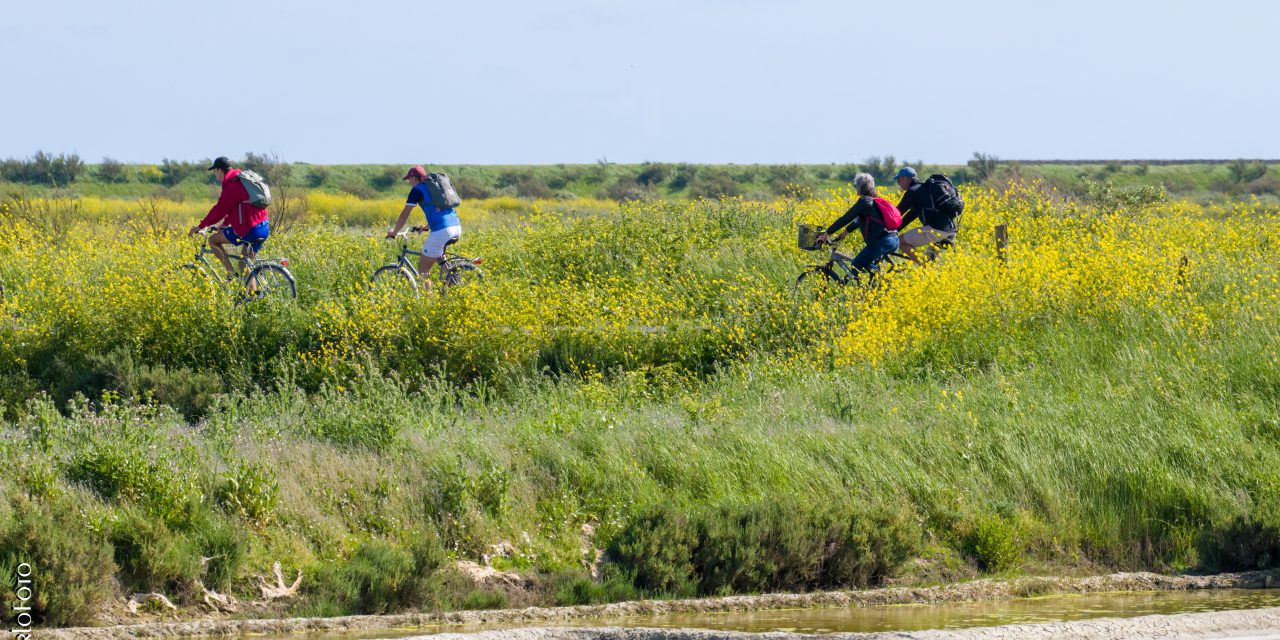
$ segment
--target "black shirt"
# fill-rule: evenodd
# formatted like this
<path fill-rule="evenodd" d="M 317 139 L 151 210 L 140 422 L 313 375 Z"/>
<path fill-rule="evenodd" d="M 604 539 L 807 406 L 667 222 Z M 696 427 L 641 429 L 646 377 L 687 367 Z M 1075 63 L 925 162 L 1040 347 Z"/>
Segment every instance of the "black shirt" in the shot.
<path fill-rule="evenodd" d="M 942 231 L 951 232 L 956 230 L 953 218 L 948 216 L 942 212 L 932 208 L 932 202 L 928 191 L 923 183 L 914 180 L 904 193 L 897 207 L 903 218 L 901 229 L 905 229 L 911 222 L 919 218 L 923 225 Z"/>
<path fill-rule="evenodd" d="M 864 241 L 869 244 L 880 239 L 886 230 L 882 217 L 871 196 L 861 196 L 853 206 L 827 228 L 826 235 L 831 235 L 848 226 L 855 226 L 860 227 Z"/>

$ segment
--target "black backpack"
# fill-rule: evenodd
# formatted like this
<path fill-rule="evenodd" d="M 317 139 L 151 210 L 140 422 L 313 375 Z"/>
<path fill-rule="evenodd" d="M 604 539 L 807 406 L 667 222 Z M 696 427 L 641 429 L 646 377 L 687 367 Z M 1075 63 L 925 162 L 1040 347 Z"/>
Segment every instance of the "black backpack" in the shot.
<path fill-rule="evenodd" d="M 925 190 L 929 197 L 930 205 L 926 207 L 926 211 L 932 210 L 944 215 L 950 222 L 963 213 L 964 203 L 956 188 L 947 175 L 943 174 L 932 174 L 923 183 Z"/>
<path fill-rule="evenodd" d="M 442 210 L 456 207 L 461 204 L 461 200 L 449 177 L 442 173 L 428 173 L 425 179 L 426 187 L 432 201 L 432 206 Z"/>

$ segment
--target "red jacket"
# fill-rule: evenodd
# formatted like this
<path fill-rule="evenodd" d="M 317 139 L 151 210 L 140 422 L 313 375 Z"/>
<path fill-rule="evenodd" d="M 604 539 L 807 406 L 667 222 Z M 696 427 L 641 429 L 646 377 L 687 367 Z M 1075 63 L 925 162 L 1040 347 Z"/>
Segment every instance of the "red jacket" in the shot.
<path fill-rule="evenodd" d="M 248 195 L 247 191 L 238 179 L 240 169 L 230 169 L 223 180 L 221 193 L 218 200 L 198 226 L 203 228 L 220 223 L 230 226 L 237 236 L 244 237 L 255 226 L 269 219 L 267 209 L 253 207 L 247 203 Z"/>

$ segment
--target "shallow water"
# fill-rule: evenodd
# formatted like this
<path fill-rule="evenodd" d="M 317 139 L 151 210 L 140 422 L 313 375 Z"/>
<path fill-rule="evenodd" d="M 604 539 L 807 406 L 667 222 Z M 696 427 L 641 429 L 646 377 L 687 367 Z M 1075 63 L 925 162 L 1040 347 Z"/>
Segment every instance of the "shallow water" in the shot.
<path fill-rule="evenodd" d="M 755 632 L 784 631 L 805 633 L 909 631 L 1042 623 L 1108 617 L 1125 618 L 1156 614 L 1169 614 L 1280 607 L 1280 590 L 1204 590 L 1194 591 L 1059 595 L 999 601 L 929 605 L 894 605 L 881 607 L 686 614 L 585 622 L 577 624 L 649 627 L 699 628 Z"/>
<path fill-rule="evenodd" d="M 309 640 L 355 640 L 371 638 L 391 638 L 445 632 L 468 632 L 529 626 L 558 626 L 686 628 L 756 632 L 779 631 L 806 633 L 912 631 L 1071 621 L 1105 617 L 1124 618 L 1158 614 L 1191 613 L 1280 607 L 1280 589 L 1260 590 L 1237 589 L 1054 595 L 998 601 L 928 605 L 918 604 L 855 608 L 777 610 L 767 611 L 678 614 L 558 621 L 519 625 L 444 625 L 411 630 L 385 630 L 284 636 L 295 639 L 303 636 Z"/>

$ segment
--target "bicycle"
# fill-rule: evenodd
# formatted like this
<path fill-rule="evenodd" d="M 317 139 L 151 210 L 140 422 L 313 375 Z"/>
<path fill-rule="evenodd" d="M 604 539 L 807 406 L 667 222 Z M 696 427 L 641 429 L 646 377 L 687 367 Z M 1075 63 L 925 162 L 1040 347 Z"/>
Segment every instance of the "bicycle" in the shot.
<path fill-rule="evenodd" d="M 228 252 L 227 257 L 237 262 L 240 282 L 248 292 L 242 301 L 270 298 L 275 299 L 296 299 L 297 294 L 296 279 L 288 269 L 288 260 L 284 258 L 259 258 L 256 254 L 251 256 L 239 255 Z M 218 281 L 222 281 L 220 264 L 215 266 L 206 256 L 215 254 L 203 239 L 198 246 L 193 258 L 193 262 L 180 265 L 181 269 Z M 216 232 L 216 227 L 200 234 L 205 238 L 209 233 Z"/>
<path fill-rule="evenodd" d="M 409 248 L 406 231 L 395 236 L 401 240 L 400 253 L 396 261 L 376 269 L 370 279 L 371 287 L 376 288 L 401 289 L 419 296 L 418 280 L 421 276 L 410 256 L 423 257 L 423 252 Z M 457 242 L 457 238 L 452 238 L 445 245 L 445 249 L 440 260 L 440 280 L 443 291 L 474 280 L 483 281 L 483 273 L 479 266 L 483 262 L 482 258 L 471 258 L 448 252 L 448 248 Z M 410 232 L 421 234 L 429 231 L 427 227 L 416 226 L 409 229 Z"/>
<path fill-rule="evenodd" d="M 824 246 L 831 246 L 831 253 L 827 262 L 808 266 L 799 274 L 793 286 L 793 297 L 797 299 L 815 299 L 828 294 L 835 289 L 851 283 L 863 283 L 862 275 L 867 277 L 867 284 L 878 274 L 892 273 L 910 261 L 905 255 L 896 251 L 886 254 L 874 263 L 878 267 L 878 271 L 865 271 L 853 267 L 853 256 L 842 253 L 838 250 L 839 243 L 827 239 L 804 248 L 808 250 L 815 250 Z"/>

